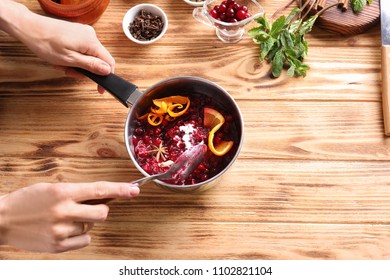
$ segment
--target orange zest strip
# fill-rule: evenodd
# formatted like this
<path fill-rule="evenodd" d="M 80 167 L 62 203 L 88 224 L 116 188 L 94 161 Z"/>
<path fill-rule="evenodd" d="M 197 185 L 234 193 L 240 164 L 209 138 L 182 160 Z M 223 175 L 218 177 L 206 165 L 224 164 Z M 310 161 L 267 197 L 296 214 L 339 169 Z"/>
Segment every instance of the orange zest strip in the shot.
<path fill-rule="evenodd" d="M 161 103 L 164 102 L 168 104 L 177 104 L 175 103 L 182 104 L 186 104 L 189 100 L 189 98 L 188 97 L 180 96 L 169 96 L 171 97 L 167 97 L 159 99 L 154 99 L 153 102 L 157 107 L 161 107 Z"/>
<path fill-rule="evenodd" d="M 222 141 L 220 142 L 216 145 L 214 145 L 214 136 L 217 131 L 221 128 L 225 121 L 225 119 L 222 114 L 214 109 L 206 107 L 204 109 L 204 126 L 207 128 L 211 128 L 208 138 L 208 146 L 211 152 L 216 155 L 218 156 L 222 156 L 229 152 L 230 150 L 233 146 L 234 142 L 232 141 Z"/>
<path fill-rule="evenodd" d="M 173 120 L 173 118 L 181 116 L 186 113 L 190 105 L 190 98 L 183 96 L 172 96 L 159 99 L 153 99 L 153 106 L 151 107 L 149 112 L 142 116 L 137 119 L 143 119 L 147 117 L 149 124 L 156 126 L 160 125 L 164 119 L 164 118 L 169 121 Z"/>
<path fill-rule="evenodd" d="M 172 105 L 168 107 L 167 113 L 172 117 L 178 117 L 184 114 L 188 109 L 190 105 L 190 101 L 189 98 L 186 106 L 183 110 L 175 112 L 174 113 L 174 109 L 182 109 L 184 106 L 181 104 L 172 104 Z"/>
<path fill-rule="evenodd" d="M 153 107 L 149 109 L 154 113 L 157 114 L 162 114 L 160 115 L 167 113 L 168 108 L 168 104 L 164 101 L 162 103 L 161 101 L 161 106 L 154 108 Z"/>
<path fill-rule="evenodd" d="M 163 120 L 163 116 L 158 114 L 153 113 L 149 113 L 147 117 L 148 123 L 152 125 L 153 126 L 157 126 L 161 124 Z"/>

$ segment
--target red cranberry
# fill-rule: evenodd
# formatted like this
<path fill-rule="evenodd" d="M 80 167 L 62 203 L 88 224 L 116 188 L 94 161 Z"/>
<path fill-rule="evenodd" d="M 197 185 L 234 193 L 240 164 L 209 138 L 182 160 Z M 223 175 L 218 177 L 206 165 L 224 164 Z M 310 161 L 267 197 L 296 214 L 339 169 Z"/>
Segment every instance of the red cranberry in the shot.
<path fill-rule="evenodd" d="M 214 9 L 209 12 L 210 16 L 211 16 L 216 19 L 218 18 L 218 12 Z"/>
<path fill-rule="evenodd" d="M 219 7 L 219 13 L 221 13 L 226 12 L 227 8 L 228 7 L 224 4 L 221 4 Z"/>
<path fill-rule="evenodd" d="M 209 179 L 208 175 L 206 174 L 201 174 L 200 177 L 201 181 L 205 181 Z"/>
<path fill-rule="evenodd" d="M 148 135 L 144 135 L 142 138 L 143 142 L 147 145 L 151 143 L 151 137 Z"/>
<path fill-rule="evenodd" d="M 247 6 L 244 5 L 240 7 L 240 10 L 243 10 L 244 12 L 248 12 L 248 10 Z"/>
<path fill-rule="evenodd" d="M 138 135 L 139 136 L 143 134 L 144 132 L 144 131 L 141 127 L 137 127 L 134 131 L 134 135 Z"/>
<path fill-rule="evenodd" d="M 233 0 L 226 0 L 226 5 L 229 6 L 235 3 L 235 1 Z"/>
<path fill-rule="evenodd" d="M 221 21 L 226 22 L 228 18 L 226 14 L 227 13 L 221 13 L 219 17 Z"/>
<path fill-rule="evenodd" d="M 236 14 L 236 18 L 239 20 L 243 20 L 248 17 L 246 16 L 248 15 L 247 12 L 246 12 L 242 9 L 241 9 L 237 11 Z"/>
<path fill-rule="evenodd" d="M 162 143 L 162 140 L 160 138 L 156 138 L 152 140 L 153 144 L 153 145 L 158 146 Z"/>
<path fill-rule="evenodd" d="M 232 17 L 233 19 L 235 15 L 235 11 L 231 8 L 229 8 L 226 12 L 226 16 L 231 19 Z"/>

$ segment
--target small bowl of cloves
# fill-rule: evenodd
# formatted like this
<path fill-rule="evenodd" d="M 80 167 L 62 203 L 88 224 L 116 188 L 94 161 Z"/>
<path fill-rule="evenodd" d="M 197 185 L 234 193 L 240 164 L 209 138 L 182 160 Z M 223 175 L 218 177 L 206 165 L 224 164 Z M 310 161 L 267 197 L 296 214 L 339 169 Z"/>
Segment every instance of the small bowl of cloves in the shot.
<path fill-rule="evenodd" d="M 155 5 L 151 4 L 140 4 L 133 7 L 127 11 L 123 19 L 122 24 L 123 30 L 126 36 L 131 40 L 136 43 L 141 44 L 150 44 L 157 41 L 163 37 L 167 30 L 168 26 L 168 19 L 166 13 L 162 9 Z"/>

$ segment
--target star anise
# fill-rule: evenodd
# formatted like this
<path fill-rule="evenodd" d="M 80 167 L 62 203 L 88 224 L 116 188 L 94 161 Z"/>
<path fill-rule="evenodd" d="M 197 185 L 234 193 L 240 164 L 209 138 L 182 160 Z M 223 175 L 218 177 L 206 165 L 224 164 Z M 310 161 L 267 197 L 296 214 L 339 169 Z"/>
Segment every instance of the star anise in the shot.
<path fill-rule="evenodd" d="M 156 154 L 156 161 L 159 162 L 160 158 L 164 161 L 166 161 L 166 154 L 168 153 L 168 149 L 167 148 L 163 146 L 163 142 L 161 141 L 162 142 L 158 145 L 160 146 L 152 145 L 153 149 L 148 151 L 148 153 L 151 153 Z"/>

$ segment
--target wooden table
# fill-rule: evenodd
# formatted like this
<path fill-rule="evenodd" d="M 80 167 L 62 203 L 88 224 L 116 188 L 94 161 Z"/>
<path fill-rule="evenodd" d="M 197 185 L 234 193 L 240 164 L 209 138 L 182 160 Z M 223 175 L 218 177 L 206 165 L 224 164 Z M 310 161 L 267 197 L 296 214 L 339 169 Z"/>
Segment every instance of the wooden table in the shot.
<path fill-rule="evenodd" d="M 340 36 L 315 28 L 307 38 L 310 45 L 308 58 L 304 61 L 311 67 L 306 78 L 289 78 L 284 74 L 278 79 L 269 78 L 270 65 L 258 63 L 259 48 L 247 36 L 237 44 L 225 44 L 218 40 L 213 30 L 192 19 L 192 7 L 179 0 L 159 0 L 147 1 L 161 6 L 169 16 L 169 30 L 159 42 L 149 46 L 134 45 L 122 32 L 121 20 L 128 8 L 144 1 L 112 0 L 107 10 L 94 26 L 99 38 L 117 60 L 116 73 L 131 81 L 143 89 L 163 79 L 180 75 L 191 75 L 206 78 L 221 85 L 234 97 L 242 111 L 245 124 L 245 142 L 238 159 L 217 186 L 201 194 L 180 194 L 167 191 L 152 184 L 144 186 L 139 197 L 130 201 L 119 200 L 111 202 L 109 219 L 93 228 L 91 245 L 83 249 L 55 255 L 26 252 L 5 246 L 0 248 L 0 259 L 390 259 L 390 138 L 384 138 L 381 103 L 381 82 L 380 27 L 376 26 L 364 34 L 353 36 Z M 0 194 L 40 182 L 132 181 L 142 176 L 130 160 L 124 144 L 124 124 L 128 110 L 108 94 L 101 96 L 92 81 L 68 78 L 37 58 L 19 42 L 4 33 L 0 33 Z M 264 1 L 260 2 L 270 16 L 284 1 Z M 36 0 L 22 0 L 30 9 L 43 14 Z"/>

